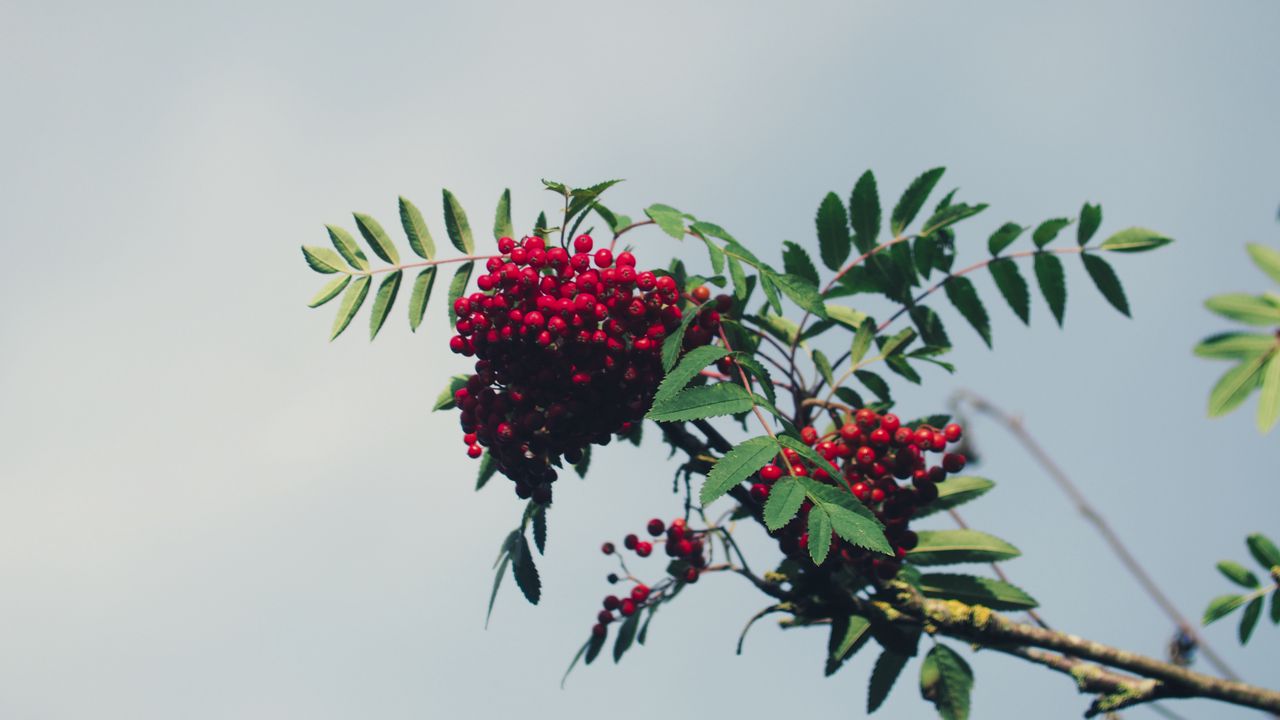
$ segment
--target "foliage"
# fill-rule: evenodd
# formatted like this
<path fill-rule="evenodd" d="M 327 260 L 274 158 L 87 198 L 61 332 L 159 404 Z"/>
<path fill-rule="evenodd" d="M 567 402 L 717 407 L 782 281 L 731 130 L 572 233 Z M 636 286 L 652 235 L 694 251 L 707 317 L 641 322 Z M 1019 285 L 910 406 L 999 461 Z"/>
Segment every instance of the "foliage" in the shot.
<path fill-rule="evenodd" d="M 1249 591 L 1245 594 L 1226 594 L 1214 598 L 1205 610 L 1203 624 L 1208 625 L 1244 607 L 1238 630 L 1238 637 L 1241 645 L 1248 642 L 1261 616 L 1266 596 L 1271 595 L 1269 616 L 1272 624 L 1280 624 L 1280 549 L 1267 537 L 1258 532 L 1247 536 L 1246 544 L 1254 560 L 1261 566 L 1268 583 L 1260 582 L 1259 577 L 1239 563 L 1227 559 L 1218 563 L 1217 568 L 1227 580 Z"/>

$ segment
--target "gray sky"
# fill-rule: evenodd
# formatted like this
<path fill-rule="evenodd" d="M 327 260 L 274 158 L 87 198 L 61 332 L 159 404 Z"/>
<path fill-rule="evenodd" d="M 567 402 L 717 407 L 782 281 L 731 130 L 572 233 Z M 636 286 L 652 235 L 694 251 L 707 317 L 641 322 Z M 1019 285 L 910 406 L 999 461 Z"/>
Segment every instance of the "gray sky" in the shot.
<path fill-rule="evenodd" d="M 304 268 L 296 246 L 324 243 L 323 224 L 370 211 L 393 226 L 397 193 L 417 199 L 440 238 L 439 188 L 455 190 L 482 229 L 503 186 L 512 188 L 518 224 L 549 203 L 540 176 L 581 184 L 623 176 L 610 201 L 625 212 L 663 201 L 719 223 L 772 259 L 782 238 L 813 243 L 813 212 L 828 189 L 845 195 L 868 166 L 891 198 L 920 170 L 942 163 L 964 199 L 993 203 L 960 237 L 974 259 L 997 224 L 1074 213 L 1085 199 L 1104 204 L 1104 232 L 1143 223 L 1179 239 L 1157 255 L 1115 259 L 1135 312 L 1132 322 L 1111 311 L 1077 266 L 1069 263 L 1067 332 L 1058 332 L 1039 298 L 1026 330 L 980 279 L 996 327 L 994 354 L 948 309 L 960 374 L 897 390 L 904 415 L 937 411 L 953 387 L 970 387 L 1021 413 L 1189 616 L 1230 587 L 1212 568 L 1218 558 L 1247 559 L 1242 537 L 1259 529 L 1278 537 L 1280 445 L 1253 430 L 1253 405 L 1219 422 L 1202 417 L 1208 389 L 1223 367 L 1190 357 L 1191 344 L 1225 325 L 1200 308 L 1207 294 L 1267 287 L 1241 251 L 1246 241 L 1280 244 L 1280 136 L 1276 135 L 1279 5 L 1260 1 L 1225 3 L 810 3 L 786 11 L 761 3 L 605 3 L 337 4 L 7 3 L 1 6 L 0 196 L 7 225 L 0 297 L 0 588 L 0 716 L 16 718 L 311 718 L 554 715 L 562 718 L 684 716 L 770 717 L 802 707 L 816 715 L 860 715 L 872 651 L 829 680 L 820 676 L 825 636 L 761 625 L 735 658 L 736 632 L 765 599 L 730 577 L 697 585 L 653 625 L 649 647 L 578 672 L 563 692 L 557 682 L 608 587 L 598 545 L 676 511 L 661 447 L 605 449 L 589 482 L 565 481 L 552 516 L 543 605 L 532 609 L 507 586 L 487 632 L 482 627 L 494 553 L 521 510 L 504 482 L 477 495 L 453 416 L 426 412 L 445 377 L 466 367 L 447 351 L 441 290 L 427 325 L 410 335 L 400 307 L 376 344 L 357 331 L 327 344 L 331 311 L 303 307 L 321 279 Z M 1172 631 L 1041 472 L 993 425 L 973 427 L 1000 490 L 966 514 L 1026 552 L 1007 568 L 1057 626 L 1158 655 Z M 1076 717 L 1086 704 L 1065 679 L 990 653 L 977 654 L 976 717 Z M 1280 631 L 1266 623 L 1243 650 L 1229 621 L 1206 632 L 1246 679 L 1280 687 Z M 886 717 L 929 717 L 910 668 L 883 712 Z M 646 264 L 692 250 L 655 233 L 634 235 Z M 1187 717 L 1243 718 L 1254 714 L 1186 702 Z"/>

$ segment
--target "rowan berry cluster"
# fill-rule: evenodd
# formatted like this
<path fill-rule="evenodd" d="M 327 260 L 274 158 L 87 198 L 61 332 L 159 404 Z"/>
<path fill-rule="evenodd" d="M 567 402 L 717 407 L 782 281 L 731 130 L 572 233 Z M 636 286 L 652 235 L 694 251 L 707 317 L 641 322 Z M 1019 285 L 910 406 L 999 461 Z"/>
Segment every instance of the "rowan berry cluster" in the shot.
<path fill-rule="evenodd" d="M 647 522 L 646 533 L 655 540 L 665 535 L 665 554 L 674 560 L 668 567 L 669 578 L 660 583 L 655 590 L 637 580 L 628 597 L 609 595 L 603 599 L 603 609 L 597 614 L 597 622 L 592 629 L 593 636 L 602 637 L 607 634 L 607 626 L 616 619 L 629 617 L 647 604 L 659 599 L 676 583 L 695 583 L 707 565 L 707 532 L 690 529 L 683 518 L 673 519 L 668 525 L 657 517 Z M 622 545 L 643 559 L 653 553 L 653 542 L 641 539 L 638 534 L 627 534 Z M 619 553 L 613 542 L 605 542 L 600 549 L 608 556 Z M 619 581 L 615 573 L 608 577 L 611 583 Z"/>
<path fill-rule="evenodd" d="M 834 536 L 827 562 L 843 562 L 865 575 L 888 579 L 896 575 L 907 552 L 916 546 L 918 537 L 907 525 L 918 510 L 938 499 L 937 485 L 966 466 L 965 455 L 946 451 L 948 444 L 956 443 L 962 438 L 962 427 L 950 423 L 940 430 L 927 425 L 906 428 L 895 414 L 880 415 L 869 409 L 861 409 L 846 424 L 823 436 L 813 426 L 801 429 L 802 440 L 841 471 L 842 476 L 836 479 L 789 448 L 782 451 L 794 475 L 807 476 L 824 483 L 845 488 L 872 510 L 885 527 L 885 534 L 897 555 L 892 559 L 845 542 Z M 808 562 L 807 514 L 812 505 L 806 500 L 797 518 L 774 533 L 783 552 L 802 562 Z M 761 469 L 750 493 L 761 504 L 766 500 L 773 484 L 787 473 L 778 464 L 770 464 Z M 941 453 L 938 464 L 929 465 L 928 452 Z"/>
<path fill-rule="evenodd" d="M 593 238 L 583 234 L 573 240 L 573 254 L 561 246 L 548 247 L 542 237 L 498 240 L 499 255 L 490 259 L 476 283 L 480 291 L 460 298 L 454 304 L 457 334 L 449 340 L 453 352 L 476 357 L 475 372 L 455 394 L 469 456 L 479 458 L 488 446 L 498 470 L 514 481 L 517 495 L 548 504 L 560 459 L 578 464 L 590 443 L 607 444 L 615 433 L 626 434 L 646 414 L 663 373 L 659 354 L 664 338 L 682 322 L 680 289 L 672 276 L 637 271 L 635 257 L 628 251 L 615 256 L 607 247 L 593 251 Z M 719 313 L 708 307 L 684 335 L 686 348 L 708 343 L 719 324 Z"/>

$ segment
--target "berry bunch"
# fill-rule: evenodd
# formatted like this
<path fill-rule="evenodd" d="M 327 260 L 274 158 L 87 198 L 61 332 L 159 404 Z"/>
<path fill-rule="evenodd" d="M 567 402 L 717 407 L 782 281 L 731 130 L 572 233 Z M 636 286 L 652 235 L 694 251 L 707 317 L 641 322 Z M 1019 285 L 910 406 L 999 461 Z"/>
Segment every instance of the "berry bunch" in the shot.
<path fill-rule="evenodd" d="M 820 435 L 813 426 L 801 429 L 802 440 L 841 471 L 842 477 L 834 478 L 825 470 L 806 461 L 792 449 L 784 449 L 783 456 L 790 463 L 793 475 L 807 476 L 824 483 L 845 488 L 871 509 L 885 527 L 886 537 L 895 549 L 897 558 L 888 558 L 844 542 L 834 535 L 827 563 L 842 562 L 866 576 L 874 575 L 887 579 L 896 575 L 907 552 L 917 545 L 917 535 L 907 527 L 917 509 L 925 507 L 939 497 L 937 484 L 966 467 L 965 455 L 946 451 L 947 445 L 961 440 L 962 430 L 958 424 L 948 424 L 941 430 L 925 425 L 913 429 L 902 425 L 898 417 L 892 414 L 879 415 L 868 408 L 856 411 L 851 421 L 825 436 Z M 807 500 L 795 520 L 774 533 L 783 552 L 802 562 L 808 562 L 807 514 L 811 506 Z M 777 464 L 769 464 L 761 469 L 751 489 L 752 496 L 762 504 L 767 498 L 773 483 L 786 474 Z M 927 452 L 941 453 L 939 464 L 929 465 Z"/>
<path fill-rule="evenodd" d="M 593 238 L 583 234 L 573 241 L 573 254 L 563 247 L 548 247 L 541 237 L 501 238 L 497 243 L 501 256 L 491 257 L 477 283 L 479 291 L 454 302 L 457 334 L 449 340 L 453 352 L 476 357 L 475 372 L 455 394 L 469 456 L 479 458 L 488 446 L 499 471 L 514 481 L 517 495 L 548 504 L 560 457 L 575 465 L 591 443 L 607 444 L 614 433 L 625 434 L 643 417 L 663 376 L 660 353 L 664 338 L 682 322 L 679 288 L 672 276 L 637 271 L 633 253 L 593 248 Z M 719 314 L 709 307 L 685 333 L 685 347 L 708 344 L 719 324 Z"/>
<path fill-rule="evenodd" d="M 658 517 L 647 522 L 646 530 L 649 536 L 657 539 L 665 534 L 665 553 L 676 561 L 668 566 L 669 576 L 652 588 L 637 580 L 628 597 L 621 598 L 612 594 L 603 598 L 603 606 L 592 629 L 593 636 L 602 637 L 607 634 L 607 626 L 616 619 L 629 617 L 647 604 L 653 604 L 671 596 L 678 585 L 696 582 L 707 565 L 707 532 L 690 529 L 683 518 L 677 518 L 666 524 Z M 624 547 L 642 558 L 651 556 L 654 543 L 642 539 L 636 534 L 628 534 L 624 539 Z M 615 555 L 618 551 L 613 542 L 605 542 L 601 549 L 605 555 Z M 614 584 L 619 578 L 617 574 L 610 574 L 609 581 Z M 628 579 L 636 580 L 628 573 Z"/>

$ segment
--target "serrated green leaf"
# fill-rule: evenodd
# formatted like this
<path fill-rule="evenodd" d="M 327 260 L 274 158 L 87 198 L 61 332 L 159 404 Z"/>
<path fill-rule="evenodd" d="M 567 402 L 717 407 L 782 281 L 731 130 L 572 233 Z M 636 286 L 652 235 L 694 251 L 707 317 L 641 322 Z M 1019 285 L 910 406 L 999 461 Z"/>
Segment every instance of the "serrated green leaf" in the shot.
<path fill-rule="evenodd" d="M 361 213 L 352 213 L 359 231 L 376 255 L 388 263 L 395 265 L 399 263 L 399 257 L 397 249 L 389 236 L 379 223 L 371 216 Z"/>
<path fill-rule="evenodd" d="M 727 263 L 734 290 L 734 297 L 739 306 L 745 304 L 749 297 L 751 292 L 751 288 L 748 284 L 746 275 L 741 263 L 737 258 L 728 255 Z"/>
<path fill-rule="evenodd" d="M 353 237 L 341 227 L 333 225 L 325 225 L 331 241 L 334 247 L 353 269 L 368 271 L 370 266 L 367 258 Z"/>
<path fill-rule="evenodd" d="M 777 481 L 772 487 L 765 504 L 763 511 L 764 520 L 767 528 L 772 531 L 781 528 L 794 518 L 805 498 L 805 490 L 797 478 L 786 476 Z"/>
<path fill-rule="evenodd" d="M 828 317 L 836 323 L 855 331 L 857 331 L 867 318 L 866 313 L 847 307 L 841 305 L 830 303 L 825 303 L 825 307 Z"/>
<path fill-rule="evenodd" d="M 528 601 L 535 605 L 539 602 L 541 591 L 541 584 L 538 572 L 527 540 L 523 534 L 517 533 L 517 539 L 511 551 L 513 576 L 518 586 Z"/>
<path fill-rule="evenodd" d="M 854 235 L 853 240 L 860 253 L 868 253 L 876 246 L 881 224 L 881 208 L 878 196 L 877 185 L 872 171 L 867 170 L 858 180 L 851 194 L 849 205 L 849 216 Z"/>
<path fill-rule="evenodd" d="M 1238 629 L 1238 633 L 1239 639 L 1242 645 L 1247 644 L 1255 628 L 1260 617 L 1264 602 L 1262 597 L 1258 597 L 1251 601 L 1245 608 L 1241 622 Z"/>
<path fill-rule="evenodd" d="M 849 220 L 844 207 L 836 194 L 832 192 L 826 195 L 818 208 L 815 220 L 821 257 L 824 264 L 833 271 L 839 270 L 850 254 L 852 245 L 849 228 Z M 818 282 L 816 268 L 811 279 L 815 284 Z M 787 272 L 801 274 L 787 266 Z"/>
<path fill-rule="evenodd" d="M 640 616 L 638 612 L 624 619 L 619 628 L 615 641 L 612 654 L 615 663 L 619 662 L 621 658 L 633 643 L 638 627 Z"/>
<path fill-rule="evenodd" d="M 1104 250 L 1119 252 L 1138 252 L 1147 251 L 1171 243 L 1172 239 L 1162 236 L 1154 231 L 1139 227 L 1130 227 L 1113 234 L 1101 243 L 1099 247 Z"/>
<path fill-rule="evenodd" d="M 1251 243 L 1246 246 L 1247 250 L 1255 265 L 1274 281 L 1280 284 L 1280 251 L 1258 244 Z"/>
<path fill-rule="evenodd" d="M 477 475 L 475 490 L 478 491 L 484 487 L 495 475 L 497 470 L 497 464 L 490 452 L 486 451 L 481 459 Z"/>
<path fill-rule="evenodd" d="M 1129 306 L 1119 279 L 1112 267 L 1102 258 L 1084 252 L 1081 256 L 1087 271 L 1095 285 L 1113 307 L 1126 316 L 1130 316 Z"/>
<path fill-rule="evenodd" d="M 919 590 L 927 597 L 941 599 L 956 600 L 973 605 L 980 605 L 996 610 L 1023 610 L 1035 608 L 1039 605 L 1034 599 L 1018 587 L 1002 581 L 978 576 L 934 573 L 922 575 L 919 582 Z"/>
<path fill-rule="evenodd" d="M 699 235 L 707 248 L 710 264 L 714 273 L 718 275 L 723 273 L 725 269 L 726 259 L 724 251 L 717 246 L 713 240 L 705 236 L 699 230 Z M 694 223 L 693 227 L 697 227 L 700 223 Z"/>
<path fill-rule="evenodd" d="M 912 253 L 915 265 L 915 271 L 923 278 L 927 279 L 934 269 L 934 258 L 938 251 L 938 239 L 934 236 L 917 236 L 913 242 Z"/>
<path fill-rule="evenodd" d="M 835 377 L 829 359 L 819 350 L 815 349 L 812 354 L 815 366 L 818 370 L 821 376 L 829 386 L 835 386 Z"/>
<path fill-rule="evenodd" d="M 1254 559 L 1269 572 L 1280 566 L 1280 549 L 1267 537 L 1260 533 L 1249 534 L 1246 540 L 1247 547 Z"/>
<path fill-rule="evenodd" d="M 973 284 L 967 277 L 953 275 L 946 282 L 944 288 L 947 297 L 960 313 L 974 328 L 982 338 L 987 346 L 991 347 L 992 343 L 990 321 Z"/>
<path fill-rule="evenodd" d="M 785 272 L 801 278 L 815 285 L 819 282 L 818 272 L 812 260 L 802 246 L 790 241 L 784 241 L 783 259 Z"/>
<path fill-rule="evenodd" d="M 722 382 L 712 385 L 695 387 L 682 391 L 667 401 L 662 407 L 651 409 L 646 418 L 660 422 L 685 421 L 734 414 L 751 410 L 754 404 L 751 395 L 738 384 Z"/>
<path fill-rule="evenodd" d="M 351 276 L 344 274 L 331 280 L 324 285 L 308 303 L 308 307 L 313 308 L 321 306 L 335 297 L 342 291 L 351 280 Z"/>
<path fill-rule="evenodd" d="M 409 304 L 409 320 L 411 331 L 416 331 L 423 320 L 435 279 L 436 275 L 436 267 L 432 266 L 421 271 L 415 279 L 411 292 Z"/>
<path fill-rule="evenodd" d="M 419 209 L 405 197 L 401 196 L 399 200 L 399 210 L 402 226 L 405 232 L 412 251 L 418 256 L 429 260 L 433 258 L 435 253 L 434 241 Z"/>
<path fill-rule="evenodd" d="M 548 223 L 545 212 L 540 212 L 535 222 L 533 233 L 536 236 L 545 240 L 548 236 Z"/>
<path fill-rule="evenodd" d="M 885 649 L 878 658 L 870 675 L 867 705 L 868 714 L 873 713 L 883 704 L 909 659 L 907 655 Z"/>
<path fill-rule="evenodd" d="M 342 258 L 335 252 L 328 248 L 312 246 L 301 246 L 307 264 L 315 271 L 324 274 L 343 272 Z"/>
<path fill-rule="evenodd" d="M 998 255 L 1018 238 L 1025 230 L 1025 228 L 1013 222 L 1007 222 L 995 231 L 990 237 L 988 243 L 989 252 L 994 256 Z"/>
<path fill-rule="evenodd" d="M 1016 547 L 994 536 L 976 530 L 963 529 L 959 530 L 918 531 L 918 546 L 907 553 L 907 561 L 920 566 L 925 566 L 975 562 L 996 562 L 1018 557 L 1021 553 Z"/>
<path fill-rule="evenodd" d="M 777 275 L 772 273 L 762 272 L 758 276 L 762 290 L 765 295 L 769 305 L 778 316 L 782 314 L 781 296 L 776 283 Z"/>
<path fill-rule="evenodd" d="M 866 643 L 870 637 L 871 623 L 865 618 L 858 615 L 838 615 L 833 620 L 828 642 L 828 655 L 825 666 L 825 675 L 830 676 L 840 668 L 844 662 Z"/>
<path fill-rule="evenodd" d="M 1233 332 L 1226 332 L 1213 335 L 1205 339 L 1194 348 L 1194 352 L 1198 357 L 1241 359 L 1280 348 L 1280 338 L 1270 335 Z"/>
<path fill-rule="evenodd" d="M 1256 589 L 1259 585 L 1259 580 L 1254 574 L 1241 565 L 1232 561 L 1224 560 L 1219 562 L 1216 566 L 1222 575 L 1232 582 L 1243 587 L 1251 589 Z"/>
<path fill-rule="evenodd" d="M 1269 302 L 1265 298 L 1244 293 L 1230 293 L 1211 297 L 1204 303 L 1207 309 L 1230 319 L 1256 326 L 1273 326 L 1280 325 L 1280 307 Z"/>
<path fill-rule="evenodd" d="M 1060 327 L 1063 325 L 1067 295 L 1064 269 L 1061 261 L 1055 254 L 1041 252 L 1034 255 L 1034 270 L 1042 293 L 1051 311 Z"/>
<path fill-rule="evenodd" d="M 1100 205 L 1095 204 L 1085 203 L 1082 207 L 1079 218 L 1079 222 L 1077 226 L 1077 239 L 1080 246 L 1086 245 L 1096 232 L 1102 220 L 1102 210 Z"/>
<path fill-rule="evenodd" d="M 896 236 L 901 235 L 905 229 L 914 219 L 946 169 L 939 167 L 928 170 L 912 181 L 895 206 L 891 216 L 891 232 Z"/>
<path fill-rule="evenodd" d="M 850 361 L 853 366 L 857 366 L 866 355 L 875 336 L 876 327 L 874 321 L 868 317 L 863 320 L 858 329 L 853 339 L 850 354 Z"/>
<path fill-rule="evenodd" d="M 394 303 L 403 275 L 402 271 L 398 270 L 387 275 L 380 284 L 375 296 L 370 316 L 370 340 L 374 339 L 384 323 Z"/>
<path fill-rule="evenodd" d="M 685 225 L 683 213 L 669 206 L 661 204 L 653 204 L 644 210 L 645 214 L 651 219 L 666 233 L 675 239 L 682 240 L 685 232 Z"/>
<path fill-rule="evenodd" d="M 918 330 L 921 338 L 926 345 L 949 347 L 951 343 L 946 333 L 940 317 L 933 309 L 927 306 L 921 305 L 910 309 L 909 316 Z"/>
<path fill-rule="evenodd" d="M 1002 258 L 992 262 L 988 268 L 998 288 L 1010 307 L 1025 324 L 1029 324 L 1030 296 L 1028 285 L 1012 259 Z"/>
<path fill-rule="evenodd" d="M 447 298 L 449 317 L 451 326 L 455 324 L 457 319 L 453 304 L 464 294 L 474 268 L 474 261 L 469 261 L 459 266 L 450 282 L 449 290 Z"/>
<path fill-rule="evenodd" d="M 437 397 L 432 409 L 434 411 L 447 410 L 456 407 L 454 394 L 460 389 L 466 385 L 469 376 L 464 374 L 456 374 L 451 377 L 447 386 Z"/>
<path fill-rule="evenodd" d="M 801 482 L 809 499 L 828 514 L 833 529 L 837 535 L 846 541 L 864 548 L 890 556 L 895 552 L 884 536 L 883 526 L 871 511 L 846 490 L 821 483 L 811 478 L 801 478 Z"/>
<path fill-rule="evenodd" d="M 1211 418 L 1223 415 L 1238 407 L 1245 400 L 1261 379 L 1261 372 L 1268 358 L 1268 354 L 1261 354 L 1243 361 L 1225 373 L 1215 385 L 1210 394 L 1208 413 Z"/>
<path fill-rule="evenodd" d="M 344 294 L 332 328 L 330 340 L 336 339 L 348 326 L 362 305 L 367 296 L 371 278 L 367 274 L 356 278 L 347 288 Z"/>
<path fill-rule="evenodd" d="M 887 403 L 892 402 L 889 386 L 880 376 L 873 372 L 865 370 L 857 370 L 854 374 L 857 379 L 865 386 L 881 401 Z"/>
<path fill-rule="evenodd" d="M 532 533 L 534 538 L 535 546 L 540 554 L 545 555 L 545 550 L 547 535 L 547 506 L 541 505 L 533 512 L 532 519 Z"/>
<path fill-rule="evenodd" d="M 973 676 L 972 671 L 964 659 L 948 646 L 938 644 L 928 654 L 934 657 L 939 677 L 936 696 L 934 703 L 942 720 L 968 720 L 970 709 L 970 698 L 973 685 Z"/>
<path fill-rule="evenodd" d="M 661 358 L 664 371 L 669 372 L 674 368 L 682 350 L 684 336 L 691 323 L 695 320 L 698 313 L 695 308 L 690 308 L 682 318 L 681 323 L 667 337 L 664 341 L 661 350 Z"/>
<path fill-rule="evenodd" d="M 700 501 L 703 506 L 708 505 L 764 467 L 780 451 L 776 441 L 767 436 L 759 436 L 740 443 L 718 460 L 707 475 L 700 493 Z"/>
<path fill-rule="evenodd" d="M 811 559 L 815 565 L 822 565 L 827 558 L 831 547 L 832 527 L 831 519 L 825 510 L 815 507 L 809 514 L 808 521 L 808 549 Z"/>
<path fill-rule="evenodd" d="M 821 319 L 828 319 L 826 307 L 814 283 L 798 275 L 765 273 L 766 277 L 785 293 L 796 305 Z"/>
<path fill-rule="evenodd" d="M 474 240 L 467 216 L 461 205 L 451 191 L 444 189 L 442 193 L 443 199 L 442 201 L 446 230 L 451 242 L 456 249 L 466 255 L 474 254 Z M 545 226 L 545 216 L 540 216 L 543 226 Z"/>
<path fill-rule="evenodd" d="M 995 485 L 990 479 L 974 476 L 954 476 L 937 485 L 939 495 L 932 503 L 918 509 L 914 517 L 919 518 L 952 508 L 975 499 L 989 491 Z M 935 424 L 941 427 L 944 423 Z"/>
<path fill-rule="evenodd" d="M 509 188 L 504 190 L 499 199 L 496 209 L 493 229 L 495 240 L 505 237 L 510 237 L 514 238 L 515 233 L 511 217 L 511 207 L 510 209 L 511 196 Z"/>
<path fill-rule="evenodd" d="M 729 355 L 727 350 L 719 346 L 708 345 L 692 349 L 681 358 L 676 366 L 664 377 L 655 394 L 652 407 L 657 408 L 676 395 L 707 366 Z"/>
<path fill-rule="evenodd" d="M 1230 594 L 1216 597 L 1210 603 L 1206 609 L 1201 623 L 1206 626 L 1226 616 L 1243 605 L 1245 601 L 1245 597 L 1237 594 Z"/>
<path fill-rule="evenodd" d="M 1072 220 L 1068 218 L 1054 218 L 1043 222 L 1036 227 L 1032 235 L 1032 240 L 1037 248 L 1043 248 L 1057 237 L 1061 230 L 1070 225 Z"/>
<path fill-rule="evenodd" d="M 980 213 L 989 206 L 985 203 L 970 205 L 961 203 L 953 205 L 949 205 L 938 210 L 924 223 L 924 227 L 919 234 L 923 236 L 931 235 L 942 229 Z"/>

